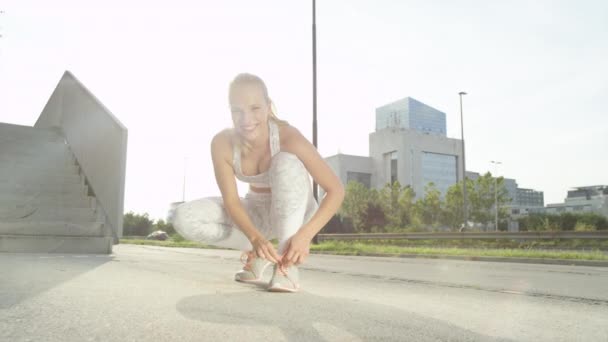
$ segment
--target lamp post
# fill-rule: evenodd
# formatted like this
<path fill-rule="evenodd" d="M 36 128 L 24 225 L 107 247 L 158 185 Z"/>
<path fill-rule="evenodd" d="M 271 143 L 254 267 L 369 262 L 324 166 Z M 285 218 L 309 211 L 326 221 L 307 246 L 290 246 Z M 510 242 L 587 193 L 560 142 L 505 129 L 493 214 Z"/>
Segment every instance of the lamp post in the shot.
<path fill-rule="evenodd" d="M 316 60 L 316 1 L 314 0 L 312 2 L 313 7 L 312 20 L 312 34 L 313 72 L 313 135 L 313 144 L 315 148 L 318 148 L 317 139 L 317 83 Z M 313 193 L 314 199 L 318 201 L 318 187 L 317 183 L 313 181 Z"/>
<path fill-rule="evenodd" d="M 495 173 L 494 178 L 495 182 L 494 186 L 495 194 L 495 231 L 498 231 L 498 213 L 499 207 L 498 209 L 497 184 L 497 171 L 498 165 L 502 164 L 502 162 L 496 161 L 491 161 L 491 163 L 495 165 Z"/>
<path fill-rule="evenodd" d="M 313 135 L 313 146 L 318 149 L 317 136 L 317 85 L 316 50 L 316 1 L 314 0 L 312 2 L 312 48 L 313 70 L 313 121 L 312 125 Z M 313 179 L 313 195 L 315 200 L 318 201 L 318 187 L 317 183 Z M 313 244 L 318 244 L 318 238 L 316 234 L 312 240 Z"/>
<path fill-rule="evenodd" d="M 463 167 L 462 171 L 463 179 L 463 218 L 464 222 L 463 229 L 469 228 L 468 227 L 467 199 L 466 184 L 466 179 L 467 181 L 466 172 L 466 164 L 465 151 L 464 132 L 463 117 L 462 100 L 462 96 L 468 94 L 462 91 L 459 93 L 460 99 L 460 105 L 461 127 L 461 131 L 462 153 L 462 163 Z"/>

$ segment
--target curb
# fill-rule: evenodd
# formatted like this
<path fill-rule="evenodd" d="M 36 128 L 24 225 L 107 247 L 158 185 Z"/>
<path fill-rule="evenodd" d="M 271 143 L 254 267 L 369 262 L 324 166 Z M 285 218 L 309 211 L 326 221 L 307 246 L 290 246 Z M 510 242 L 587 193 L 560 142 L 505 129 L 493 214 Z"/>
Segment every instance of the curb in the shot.
<path fill-rule="evenodd" d="M 326 254 L 331 255 L 354 256 L 388 257 L 423 259 L 444 259 L 451 260 L 474 261 L 495 262 L 514 263 L 537 264 L 547 264 L 556 265 L 577 266 L 608 267 L 608 261 L 596 260 L 557 259 L 537 258 L 518 258 L 496 257 L 472 256 L 461 256 L 439 255 L 407 254 L 371 253 L 343 254 L 328 252 L 321 252 L 311 251 L 310 254 Z"/>

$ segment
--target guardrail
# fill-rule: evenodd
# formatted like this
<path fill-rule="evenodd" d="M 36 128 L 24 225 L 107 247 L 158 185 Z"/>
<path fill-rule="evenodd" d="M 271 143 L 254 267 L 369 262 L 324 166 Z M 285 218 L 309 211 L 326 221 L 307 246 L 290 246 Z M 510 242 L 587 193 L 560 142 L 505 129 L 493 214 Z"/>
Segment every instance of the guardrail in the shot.
<path fill-rule="evenodd" d="M 341 240 L 376 240 L 399 239 L 423 240 L 436 239 L 452 240 L 465 239 L 505 239 L 528 240 L 559 239 L 583 239 L 587 240 L 598 239 L 608 239 L 608 231 L 591 231 L 587 232 L 567 231 L 544 231 L 540 232 L 465 232 L 461 233 L 457 232 L 441 233 L 383 233 L 361 234 L 321 234 L 317 235 L 318 241 Z"/>
<path fill-rule="evenodd" d="M 127 143 L 127 129 L 89 90 L 68 71 L 65 72 L 34 126 L 38 128 L 59 128 L 65 137 L 96 198 L 99 207 L 103 211 L 105 218 L 111 229 L 115 245 L 123 233 L 123 221 Z"/>

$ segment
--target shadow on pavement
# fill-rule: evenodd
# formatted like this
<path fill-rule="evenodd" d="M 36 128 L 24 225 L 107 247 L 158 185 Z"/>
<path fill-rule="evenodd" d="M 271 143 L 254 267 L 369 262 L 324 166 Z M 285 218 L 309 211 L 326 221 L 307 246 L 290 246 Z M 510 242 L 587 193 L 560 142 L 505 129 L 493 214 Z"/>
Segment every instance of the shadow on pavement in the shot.
<path fill-rule="evenodd" d="M 295 294 L 280 294 L 261 291 L 228 293 L 187 297 L 177 302 L 177 311 L 188 318 L 206 322 L 228 324 L 246 329 L 250 326 L 274 326 L 280 329 L 288 341 L 331 341 L 336 340 L 389 341 L 505 341 L 471 332 L 442 321 L 407 312 L 390 306 L 365 302 L 360 300 L 337 298 L 328 298 L 303 292 Z"/>
<path fill-rule="evenodd" d="M 106 263 L 113 260 L 114 255 L 88 255 L 49 253 L 0 253 L 0 310 L 9 308 L 27 299 L 57 286 Z"/>

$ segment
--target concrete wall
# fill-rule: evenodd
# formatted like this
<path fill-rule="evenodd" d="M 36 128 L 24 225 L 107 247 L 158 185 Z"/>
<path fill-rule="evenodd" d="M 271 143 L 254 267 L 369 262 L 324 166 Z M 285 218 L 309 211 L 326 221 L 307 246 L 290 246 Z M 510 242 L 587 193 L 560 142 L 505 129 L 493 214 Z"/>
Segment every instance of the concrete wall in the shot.
<path fill-rule="evenodd" d="M 374 175 L 371 158 L 362 156 L 349 155 L 343 154 L 339 154 L 325 158 L 325 160 L 333 171 L 340 179 L 343 185 L 345 186 L 347 182 L 347 172 L 358 172 L 371 174 L 372 185 L 374 180 Z M 323 189 L 319 187 L 319 198 L 323 197 L 325 193 Z"/>
<path fill-rule="evenodd" d="M 64 135 L 101 207 L 117 237 L 122 237 L 127 144 L 127 129 L 109 110 L 67 70 L 60 81 L 36 123 L 34 127 L 43 128 L 58 127 Z"/>
<path fill-rule="evenodd" d="M 462 180 L 462 147 L 461 140 L 448 138 L 441 136 L 420 133 L 412 130 L 386 129 L 375 132 L 369 134 L 369 153 L 372 160 L 373 168 L 375 177 L 372 180 L 373 187 L 380 188 L 390 181 L 390 171 L 387 153 L 397 151 L 397 156 L 398 180 L 401 185 L 411 185 L 418 196 L 424 194 L 424 188 L 422 171 L 421 158 L 422 152 L 429 152 L 456 156 L 457 162 L 457 181 Z"/>

